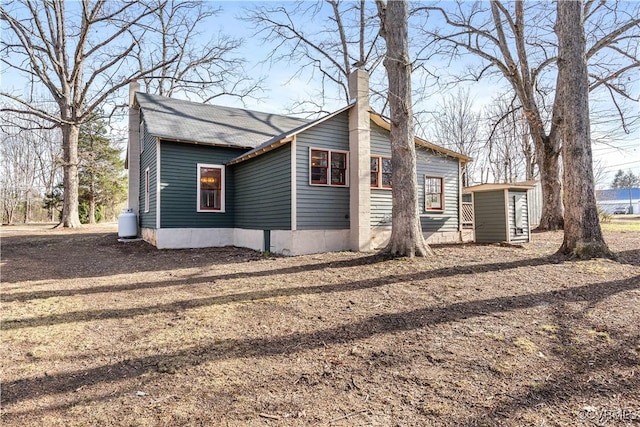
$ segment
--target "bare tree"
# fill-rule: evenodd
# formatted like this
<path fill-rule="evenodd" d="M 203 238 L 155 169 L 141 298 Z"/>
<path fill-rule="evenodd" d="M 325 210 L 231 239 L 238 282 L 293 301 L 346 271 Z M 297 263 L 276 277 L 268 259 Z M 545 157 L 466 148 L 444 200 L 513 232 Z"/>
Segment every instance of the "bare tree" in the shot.
<path fill-rule="evenodd" d="M 37 166 L 35 149 L 32 139 L 34 135 L 29 132 L 21 132 L 14 127 L 15 133 L 6 133 L 3 125 L 2 140 L 0 147 L 0 179 L 2 211 L 3 217 L 7 222 L 12 223 L 17 221 L 16 215 L 19 205 L 23 207 L 23 222 L 28 222 L 30 218 L 30 205 L 32 197 L 36 192 Z"/>
<path fill-rule="evenodd" d="M 274 44 L 275 48 L 267 54 L 265 61 L 271 64 L 295 64 L 296 68 L 291 71 L 292 78 L 309 71 L 310 79 L 320 80 L 321 84 L 320 93 L 313 97 L 321 101 L 298 100 L 292 107 L 293 111 L 311 114 L 326 113 L 325 102 L 335 99 L 349 102 L 348 77 L 355 68 L 364 69 L 372 75 L 382 59 L 381 42 L 378 33 L 378 17 L 376 11 L 369 8 L 364 0 L 354 1 L 322 0 L 314 2 L 301 1 L 289 3 L 285 6 L 259 6 L 247 11 L 244 19 L 253 24 L 256 32 L 255 37 L 261 37 L 265 43 Z"/>
<path fill-rule="evenodd" d="M 102 0 L 84 0 L 75 4 L 59 0 L 17 0 L 0 7 L 0 17 L 7 27 L 1 43 L 1 60 L 5 65 L 35 82 L 40 82 L 57 104 L 55 114 L 38 107 L 24 94 L 16 94 L 6 91 L 0 92 L 7 102 L 2 111 L 35 116 L 45 120 L 62 130 L 64 204 L 61 224 L 65 227 L 79 227 L 78 202 L 78 138 L 80 126 L 109 101 L 117 105 L 112 99 L 132 80 L 143 79 L 165 69 L 169 80 L 169 65 L 180 59 L 180 51 L 173 50 L 161 52 L 168 55 L 160 58 L 144 54 L 144 41 L 164 30 L 163 39 L 177 44 L 184 37 L 183 28 L 191 28 L 188 23 L 158 28 L 156 17 L 167 2 L 142 2 L 135 0 L 106 1 Z M 193 9 L 198 10 L 199 2 L 187 2 L 182 5 L 174 4 L 185 21 Z M 189 73 L 183 74 L 171 74 L 171 81 L 175 83 L 179 79 L 195 77 Z M 202 53 L 209 54 L 213 51 L 205 49 Z M 195 80 L 188 83 L 198 84 Z"/>
<path fill-rule="evenodd" d="M 583 258 L 612 256 L 603 238 L 596 206 L 590 135 L 588 74 L 586 60 L 586 40 L 584 26 L 582 3 L 578 0 L 565 0 L 557 3 L 557 19 L 555 30 L 558 37 L 558 78 L 556 96 L 563 139 L 565 225 L 564 240 L 559 252 Z"/>
<path fill-rule="evenodd" d="M 479 158 L 485 161 L 487 170 L 491 172 L 494 182 L 514 182 L 524 179 L 530 180 L 534 178 L 534 172 L 535 156 L 530 137 L 527 131 L 527 124 L 522 115 L 522 109 L 517 99 L 512 96 L 501 95 L 494 98 L 492 103 L 485 109 L 486 123 L 488 127 L 488 135 L 483 155 Z"/>
<path fill-rule="evenodd" d="M 230 37 L 221 33 L 206 38 L 204 32 L 215 34 L 205 27 L 209 20 L 221 12 L 220 8 L 214 8 L 212 2 L 173 0 L 152 0 L 153 8 L 152 16 L 157 25 L 154 37 L 147 36 L 141 43 L 137 50 L 136 56 L 139 70 L 151 69 L 156 64 L 164 64 L 153 73 L 142 76 L 146 92 L 171 97 L 178 93 L 189 98 L 196 98 L 205 103 L 221 96 L 231 96 L 243 99 L 254 94 L 260 87 L 261 82 L 248 78 L 244 70 L 245 60 L 237 55 L 238 50 L 242 45 L 242 40 Z"/>
<path fill-rule="evenodd" d="M 390 109 L 391 129 L 392 175 L 393 186 L 392 191 L 392 228 L 390 240 L 385 251 L 395 256 L 426 256 L 432 253 L 423 236 L 418 208 L 418 193 L 415 146 L 411 94 L 411 72 L 412 66 L 409 56 L 408 17 L 408 6 L 406 0 L 397 0 L 386 3 L 382 0 L 376 0 L 380 18 L 380 34 L 386 40 L 387 51 L 384 63 L 387 73 L 389 85 L 388 97 Z"/>
<path fill-rule="evenodd" d="M 541 101 L 553 94 L 554 86 L 545 86 L 545 77 L 553 76 L 556 57 L 554 42 L 549 36 L 553 13 L 550 3 L 505 2 L 492 0 L 488 9 L 480 2 L 471 3 L 458 1 L 454 6 L 423 6 L 416 10 L 440 16 L 446 23 L 445 27 L 425 31 L 429 42 L 434 39 L 440 41 L 448 50 L 449 55 L 457 57 L 463 54 L 470 54 L 485 61 L 480 68 L 472 70 L 466 77 L 475 81 L 488 75 L 499 76 L 507 80 L 517 96 L 522 107 L 536 151 L 536 158 L 540 171 L 543 199 L 542 216 L 539 229 L 553 230 L 563 228 L 563 217 L 559 173 L 559 160 L 561 149 L 561 141 L 557 126 L 558 104 L 550 102 L 548 112 Z M 591 81 L 591 91 L 600 87 L 607 88 L 614 100 L 627 99 L 631 88 L 624 85 L 625 80 L 639 64 L 637 56 L 637 42 L 639 34 L 637 5 L 629 6 L 617 1 L 608 6 L 603 2 L 588 0 L 584 3 L 584 19 L 590 29 L 589 46 L 585 54 L 591 65 Z M 601 62 L 597 59 L 602 55 L 608 58 L 615 56 L 616 60 Z M 620 109 L 620 117 L 626 125 L 624 111 Z"/>
<path fill-rule="evenodd" d="M 480 112 L 474 111 L 473 102 L 468 90 L 459 89 L 455 94 L 450 94 L 441 101 L 433 114 L 432 127 L 432 136 L 431 140 L 441 146 L 476 159 L 473 164 L 464 164 L 463 169 L 463 185 L 467 186 L 474 181 L 476 168 L 478 164 L 477 159 L 481 152 L 480 123 L 482 119 Z"/>

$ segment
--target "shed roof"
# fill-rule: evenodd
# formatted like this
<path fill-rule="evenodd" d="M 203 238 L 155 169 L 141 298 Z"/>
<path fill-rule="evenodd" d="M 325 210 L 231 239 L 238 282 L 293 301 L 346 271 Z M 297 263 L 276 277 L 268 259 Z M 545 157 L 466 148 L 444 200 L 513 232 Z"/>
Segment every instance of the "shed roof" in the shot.
<path fill-rule="evenodd" d="M 484 192 L 502 190 L 516 190 L 525 191 L 533 189 L 535 186 L 535 181 L 524 181 L 526 182 L 512 183 L 493 183 L 481 184 L 473 186 L 465 187 L 463 190 L 464 193 Z"/>
<path fill-rule="evenodd" d="M 298 118 L 243 109 L 211 105 L 137 92 L 136 101 L 143 111 L 143 117 L 149 133 L 157 137 L 173 140 L 202 144 L 243 148 L 254 148 L 274 136 L 309 123 L 309 120 Z"/>

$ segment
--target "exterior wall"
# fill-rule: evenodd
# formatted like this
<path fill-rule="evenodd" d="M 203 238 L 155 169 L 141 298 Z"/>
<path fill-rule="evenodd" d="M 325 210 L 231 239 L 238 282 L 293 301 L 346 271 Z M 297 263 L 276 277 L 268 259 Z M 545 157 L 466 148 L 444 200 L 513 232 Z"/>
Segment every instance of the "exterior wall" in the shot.
<path fill-rule="evenodd" d="M 247 229 L 272 230 L 286 230 L 291 229 L 291 145 L 287 144 L 275 150 L 233 166 L 233 174 L 235 181 L 234 203 L 235 207 L 235 227 Z"/>
<path fill-rule="evenodd" d="M 528 192 L 522 191 L 508 191 L 509 211 L 509 242 L 516 243 L 528 242 L 530 239 L 529 214 L 528 203 Z M 520 208 L 520 212 L 522 219 L 523 234 L 516 234 L 515 213 L 515 207 L 514 197 L 522 197 L 523 199 Z"/>
<path fill-rule="evenodd" d="M 156 138 L 148 134 L 145 125 L 144 130 L 144 149 L 141 154 L 139 176 L 139 224 L 141 228 L 157 228 L 157 219 L 156 215 L 157 211 L 157 145 Z M 149 167 L 149 211 L 145 213 L 145 171 Z"/>
<path fill-rule="evenodd" d="M 392 201 L 392 189 L 371 188 L 371 226 L 374 230 L 378 228 L 391 228 Z M 371 127 L 371 156 L 378 156 L 391 157 L 391 150 L 389 136 L 389 132 L 383 129 L 372 122 Z M 374 238 L 374 245 L 377 240 Z"/>
<path fill-rule="evenodd" d="M 280 231 L 278 230 L 271 233 L 271 252 L 286 255 L 303 255 L 308 254 L 349 250 L 350 244 L 349 240 L 350 234 L 350 230 L 310 230 Z"/>
<path fill-rule="evenodd" d="M 160 228 L 234 228 L 234 198 L 235 182 L 233 173 L 230 167 L 225 168 L 225 212 L 197 212 L 198 197 L 197 192 L 197 164 L 202 163 L 223 165 L 247 150 L 172 142 L 163 140 L 160 145 L 161 149 L 161 173 L 160 177 L 161 211 Z"/>
<path fill-rule="evenodd" d="M 438 154 L 420 147 L 416 147 L 417 163 L 416 168 L 417 172 L 419 199 L 419 209 L 423 233 L 452 232 L 459 236 L 459 216 L 458 212 L 459 202 L 459 160 Z M 371 228 L 386 228 L 391 227 L 392 199 L 391 190 L 371 188 Z M 444 210 L 440 212 L 426 212 L 424 204 L 424 179 L 425 175 L 443 178 L 444 192 Z M 389 138 L 389 132 L 372 123 L 371 136 L 371 156 L 391 156 L 391 150 Z"/>
<path fill-rule="evenodd" d="M 250 230 L 238 228 L 184 228 L 158 229 L 142 228 L 142 236 L 144 240 L 154 245 L 159 249 L 171 249 L 238 246 L 260 251 L 264 250 L 264 234 L 262 230 Z M 349 230 L 275 230 L 271 232 L 270 244 L 270 252 L 289 256 L 349 250 Z"/>
<path fill-rule="evenodd" d="M 309 185 L 310 148 L 329 149 L 349 151 L 348 131 L 348 112 L 346 111 L 297 135 L 296 152 L 296 180 L 297 192 L 296 196 L 297 206 L 296 216 L 298 230 L 336 230 L 343 229 L 348 230 L 350 226 L 349 214 L 350 210 L 349 187 L 313 186 Z"/>
<path fill-rule="evenodd" d="M 423 232 L 429 233 L 440 232 L 459 232 L 459 226 L 460 185 L 459 174 L 459 160 L 432 152 L 418 147 L 416 151 L 417 157 L 417 168 L 419 195 L 419 207 L 421 215 L 422 228 Z M 424 189 L 424 184 L 425 175 L 439 177 L 443 177 L 444 195 L 444 211 L 434 212 L 425 210 Z"/>
<path fill-rule="evenodd" d="M 475 236 L 476 242 L 483 243 L 502 242 L 508 240 L 506 232 L 507 228 L 505 213 L 505 190 L 495 190 L 497 191 L 479 192 L 474 193 L 474 214 Z"/>
<path fill-rule="evenodd" d="M 155 230 L 156 245 L 158 249 L 179 249 L 192 248 L 221 247 L 234 245 L 234 229 L 230 228 L 164 228 Z"/>

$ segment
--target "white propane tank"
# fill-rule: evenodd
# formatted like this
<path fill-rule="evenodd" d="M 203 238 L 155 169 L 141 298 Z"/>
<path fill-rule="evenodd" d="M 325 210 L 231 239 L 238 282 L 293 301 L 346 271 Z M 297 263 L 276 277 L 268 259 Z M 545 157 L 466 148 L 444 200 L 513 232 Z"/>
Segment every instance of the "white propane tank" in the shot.
<path fill-rule="evenodd" d="M 123 209 L 122 213 L 118 217 L 118 236 L 122 238 L 133 238 L 137 237 L 137 216 L 132 209 Z"/>

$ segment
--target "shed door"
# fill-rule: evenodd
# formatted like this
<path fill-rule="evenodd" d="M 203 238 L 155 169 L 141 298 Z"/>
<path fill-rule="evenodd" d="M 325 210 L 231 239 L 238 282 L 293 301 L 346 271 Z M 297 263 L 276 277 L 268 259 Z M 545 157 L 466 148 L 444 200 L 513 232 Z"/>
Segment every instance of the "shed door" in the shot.
<path fill-rule="evenodd" d="M 526 194 L 522 193 L 512 195 L 512 199 L 514 214 L 514 221 L 515 235 L 521 235 L 525 234 L 524 229 L 525 227 L 523 217 L 524 219 L 524 209 L 526 209 L 525 200 L 525 195 Z"/>

